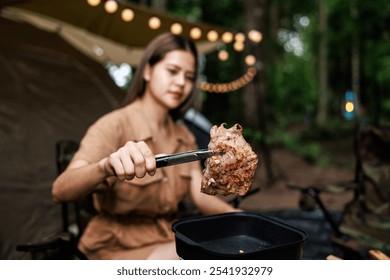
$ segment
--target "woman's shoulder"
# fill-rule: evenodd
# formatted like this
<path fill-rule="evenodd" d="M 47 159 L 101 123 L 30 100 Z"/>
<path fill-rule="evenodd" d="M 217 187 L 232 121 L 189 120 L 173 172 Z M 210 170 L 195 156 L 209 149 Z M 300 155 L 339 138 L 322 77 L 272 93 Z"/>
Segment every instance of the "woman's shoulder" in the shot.
<path fill-rule="evenodd" d="M 123 124 L 123 123 L 127 124 L 129 121 L 134 120 L 138 121 L 141 117 L 139 112 L 136 107 L 132 104 L 130 104 L 125 106 L 117 108 L 103 115 L 98 119 L 97 119 L 96 123 L 107 124 L 105 123 L 112 124 L 110 123 L 119 124 Z"/>

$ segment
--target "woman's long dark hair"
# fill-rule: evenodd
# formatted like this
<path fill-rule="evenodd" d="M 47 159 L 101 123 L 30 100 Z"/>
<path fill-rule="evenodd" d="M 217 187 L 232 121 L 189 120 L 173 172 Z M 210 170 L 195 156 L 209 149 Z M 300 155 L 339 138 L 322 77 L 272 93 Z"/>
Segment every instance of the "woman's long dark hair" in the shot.
<path fill-rule="evenodd" d="M 124 106 L 132 102 L 137 98 L 142 96 L 145 90 L 146 82 L 144 79 L 144 70 L 148 63 L 151 67 L 162 60 L 167 53 L 176 50 L 181 50 L 190 51 L 193 55 L 195 59 L 195 77 L 192 91 L 188 98 L 177 108 L 170 111 L 170 114 L 174 120 L 176 120 L 184 116 L 185 112 L 194 104 L 195 92 L 197 90 L 196 83 L 198 75 L 198 54 L 197 49 L 193 41 L 185 37 L 168 33 L 163 33 L 151 41 L 145 50 L 145 51 L 138 66 L 135 74 L 132 80 L 126 97 L 124 100 Z"/>

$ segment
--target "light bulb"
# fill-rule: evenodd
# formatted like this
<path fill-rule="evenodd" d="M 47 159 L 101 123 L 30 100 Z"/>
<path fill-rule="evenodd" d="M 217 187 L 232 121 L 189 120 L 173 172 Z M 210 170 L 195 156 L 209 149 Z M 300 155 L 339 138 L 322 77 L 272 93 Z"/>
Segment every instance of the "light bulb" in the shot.
<path fill-rule="evenodd" d="M 242 33 L 240 32 L 235 35 L 235 40 L 237 41 L 244 42 L 245 40 L 245 35 Z"/>
<path fill-rule="evenodd" d="M 210 42 L 214 42 L 218 40 L 218 33 L 214 30 L 210 30 L 207 34 L 207 38 Z"/>
<path fill-rule="evenodd" d="M 240 41 L 236 41 L 233 46 L 234 50 L 238 51 L 236 52 L 241 52 L 244 48 L 244 43 Z"/>
<path fill-rule="evenodd" d="M 127 8 L 122 11 L 121 16 L 124 21 L 129 22 L 134 19 L 134 14 L 133 10 Z"/>
<path fill-rule="evenodd" d="M 252 41 L 256 43 L 259 43 L 262 39 L 263 36 L 262 35 L 259 31 L 255 30 L 250 30 L 248 34 L 248 38 Z"/>
<path fill-rule="evenodd" d="M 224 32 L 222 35 L 222 40 L 223 42 L 229 44 L 227 43 L 231 43 L 233 39 L 233 35 L 232 33 L 227 31 L 228 32 Z"/>
<path fill-rule="evenodd" d="M 201 28 L 195 27 L 191 29 L 190 32 L 190 37 L 195 40 L 200 38 L 202 34 L 201 30 L 199 29 Z"/>
<path fill-rule="evenodd" d="M 170 29 L 171 33 L 178 35 L 182 33 L 183 29 L 182 25 L 179 23 L 174 23 L 172 24 Z"/>
<path fill-rule="evenodd" d="M 161 20 L 158 17 L 154 16 L 155 17 L 151 17 L 149 20 L 149 27 L 152 29 L 156 29 L 160 28 L 161 24 Z"/>
<path fill-rule="evenodd" d="M 229 57 L 229 55 L 227 51 L 225 50 L 221 50 L 220 52 L 219 50 L 218 57 L 221 61 L 226 61 Z"/>
<path fill-rule="evenodd" d="M 87 0 L 88 4 L 92 6 L 98 6 L 101 2 L 101 0 Z"/>
<path fill-rule="evenodd" d="M 256 63 L 256 59 L 254 55 L 248 55 L 245 57 L 245 61 L 246 65 L 251 66 L 252 66 Z"/>
<path fill-rule="evenodd" d="M 108 0 L 105 4 L 104 6 L 106 11 L 109 13 L 113 13 L 117 11 L 118 7 L 118 5 L 116 1 L 112 0 Z"/>

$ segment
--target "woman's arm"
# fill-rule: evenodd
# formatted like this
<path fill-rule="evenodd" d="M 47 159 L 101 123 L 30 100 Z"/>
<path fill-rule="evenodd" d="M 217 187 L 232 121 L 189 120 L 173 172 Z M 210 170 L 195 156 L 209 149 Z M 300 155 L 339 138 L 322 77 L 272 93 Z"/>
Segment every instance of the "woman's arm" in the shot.
<path fill-rule="evenodd" d="M 215 214 L 227 212 L 233 212 L 242 211 L 242 210 L 235 208 L 231 205 L 225 201 L 215 196 L 211 196 L 200 192 L 200 189 L 202 177 L 202 173 L 200 169 L 195 169 L 191 171 L 192 180 L 191 187 L 191 191 L 190 191 L 192 199 L 194 203 L 199 209 L 203 214 Z"/>
<path fill-rule="evenodd" d="M 135 142 L 129 141 L 117 151 L 95 163 L 90 163 L 82 159 L 78 159 L 71 162 L 66 170 L 54 181 L 52 189 L 52 195 L 55 202 L 59 202 L 76 201 L 81 199 L 96 189 L 97 186 L 110 176 L 115 176 L 120 180 L 130 180 L 135 177 L 142 178 L 148 173 L 152 176 L 156 171 L 155 157 L 145 142 Z"/>
<path fill-rule="evenodd" d="M 104 171 L 99 167 L 99 163 L 95 163 L 91 164 L 86 161 L 82 160 L 77 160 L 71 162 L 65 171 L 58 176 L 54 182 L 52 188 L 52 194 L 53 198 L 56 203 L 72 201 L 76 201 L 82 199 L 90 193 L 101 183 L 108 177 L 105 171 Z"/>

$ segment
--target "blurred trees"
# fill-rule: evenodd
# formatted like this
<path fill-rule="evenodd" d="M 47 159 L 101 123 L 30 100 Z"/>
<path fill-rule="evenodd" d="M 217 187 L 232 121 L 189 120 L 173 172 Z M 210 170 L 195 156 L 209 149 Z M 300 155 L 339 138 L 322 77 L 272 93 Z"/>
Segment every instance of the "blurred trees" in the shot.
<path fill-rule="evenodd" d="M 318 93 L 318 106 L 316 122 L 323 124 L 328 118 L 328 100 L 327 96 L 328 90 L 328 40 L 327 42 L 328 24 L 327 19 L 328 15 L 327 0 L 319 0 L 318 11 L 319 16 L 318 17 L 319 28 L 318 29 L 319 36 L 318 57 L 318 82 L 319 86 Z"/>
<path fill-rule="evenodd" d="M 191 19 L 221 26 L 233 31 L 246 33 L 251 28 L 259 29 L 263 34 L 263 41 L 258 45 L 253 45 L 246 39 L 246 49 L 242 52 L 235 52 L 231 45 L 221 44 L 219 48 L 228 50 L 230 55 L 228 61 L 220 61 L 217 56 L 218 51 L 206 56 L 202 73 L 207 81 L 215 83 L 225 83 L 236 79 L 245 73 L 247 67 L 244 62 L 245 55 L 251 53 L 256 56 L 258 73 L 253 81 L 245 87 L 225 94 L 203 92 L 203 113 L 214 123 L 219 124 L 224 122 L 229 124 L 240 123 L 245 126 L 246 136 L 257 143 L 294 142 L 288 133 L 298 130 L 310 130 L 326 127 L 335 130 L 346 125 L 348 130 L 355 122 L 366 121 L 388 124 L 390 120 L 390 36 L 388 26 L 390 26 L 390 2 L 386 0 L 367 1 L 347 0 L 223 0 L 216 1 L 200 0 L 164 0 L 164 6 L 171 13 Z M 355 91 L 358 101 L 358 116 L 352 121 L 344 120 L 341 113 L 346 91 Z M 155 1 L 142 1 L 150 4 Z"/>
<path fill-rule="evenodd" d="M 347 90 L 353 90 L 360 99 L 362 116 L 371 121 L 381 112 L 382 121 L 388 122 L 389 114 L 384 112 L 390 107 L 388 99 L 390 78 L 389 62 L 390 58 L 389 33 L 390 3 L 385 0 L 370 1 L 344 0 L 266 0 L 262 1 L 240 0 L 223 0 L 219 1 L 193 0 L 174 1 L 167 0 L 169 11 L 180 15 L 218 25 L 237 31 L 246 32 L 254 24 L 263 31 L 264 39 L 257 48 L 262 50 L 257 54 L 259 61 L 257 67 L 264 71 L 265 80 L 263 85 L 266 95 L 267 121 L 277 125 L 285 125 L 297 122 L 307 122 L 315 125 L 318 121 L 325 122 L 331 118 L 341 119 L 341 105 L 344 94 Z M 237 96 L 244 96 L 248 88 L 244 88 L 227 94 L 205 94 L 205 112 L 217 123 L 224 121 L 229 122 L 246 121 L 251 125 L 258 126 L 258 120 L 247 120 L 243 106 L 248 102 Z M 232 51 L 230 46 L 220 46 L 230 51 L 229 61 L 223 62 L 218 60 L 216 53 L 208 56 L 204 73 L 208 80 L 214 82 L 225 82 L 235 79 L 245 71 L 243 60 L 245 54 Z M 245 6 L 257 4 L 264 9 L 259 13 L 254 7 L 252 18 L 245 14 Z M 257 52 L 253 45 L 247 44 L 247 49 Z M 225 115 L 228 109 L 229 116 Z"/>
<path fill-rule="evenodd" d="M 329 0 L 329 41 L 330 49 L 329 58 L 332 63 L 329 66 L 329 82 L 334 94 L 341 93 L 348 89 L 354 89 L 359 95 L 361 108 L 360 115 L 370 121 L 375 122 L 388 123 L 390 115 L 389 99 L 390 79 L 390 46 L 389 39 L 390 35 L 388 27 L 390 22 L 390 3 L 384 0 L 370 1 L 363 1 L 351 0 L 347 1 L 335 0 Z"/>

